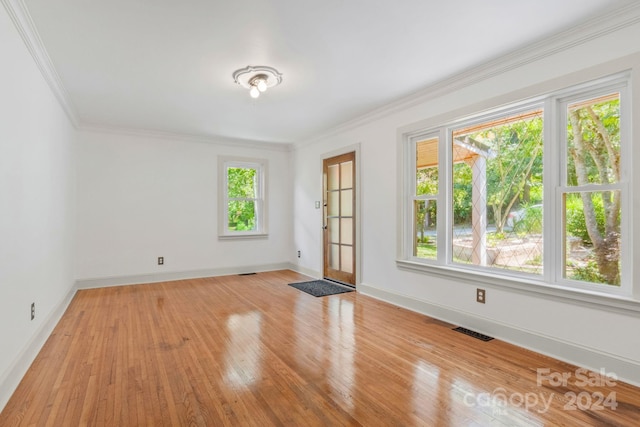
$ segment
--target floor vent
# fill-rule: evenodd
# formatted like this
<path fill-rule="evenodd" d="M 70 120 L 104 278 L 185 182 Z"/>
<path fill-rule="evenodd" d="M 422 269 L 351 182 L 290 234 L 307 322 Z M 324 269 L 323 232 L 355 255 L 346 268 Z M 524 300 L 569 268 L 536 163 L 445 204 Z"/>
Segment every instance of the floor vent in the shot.
<path fill-rule="evenodd" d="M 256 275 L 258 273 L 252 272 L 248 273 L 243 273 L 237 274 L 240 276 Z"/>
<path fill-rule="evenodd" d="M 461 327 L 457 327 L 452 330 L 457 331 L 486 342 L 494 339 L 494 338 L 474 331 Z"/>

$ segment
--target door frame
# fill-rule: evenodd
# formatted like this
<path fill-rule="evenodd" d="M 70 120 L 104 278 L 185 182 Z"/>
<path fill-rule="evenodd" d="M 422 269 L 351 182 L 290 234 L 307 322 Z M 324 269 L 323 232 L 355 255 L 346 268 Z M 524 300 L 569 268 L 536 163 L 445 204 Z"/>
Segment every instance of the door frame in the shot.
<path fill-rule="evenodd" d="M 345 147 L 322 154 L 320 161 L 320 192 L 321 196 L 319 200 L 324 200 L 323 163 L 327 159 L 353 152 L 355 156 L 355 230 L 355 274 L 354 285 L 356 288 L 361 281 L 361 259 L 362 250 L 361 225 L 362 221 L 361 210 L 361 193 L 362 189 L 361 176 L 361 166 L 362 161 L 361 154 L 361 143 L 357 143 Z M 325 219 L 323 210 L 318 227 L 320 231 L 320 248 L 321 266 L 320 276 L 324 278 L 325 253 L 324 248 L 324 223 Z"/>

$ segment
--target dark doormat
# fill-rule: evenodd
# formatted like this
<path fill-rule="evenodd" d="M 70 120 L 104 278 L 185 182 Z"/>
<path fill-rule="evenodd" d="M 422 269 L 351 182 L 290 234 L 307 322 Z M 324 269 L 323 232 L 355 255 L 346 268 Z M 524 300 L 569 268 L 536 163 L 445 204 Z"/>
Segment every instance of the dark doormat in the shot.
<path fill-rule="evenodd" d="M 291 283 L 288 285 L 300 290 L 316 297 L 326 296 L 354 291 L 354 289 L 324 280 L 314 280 L 305 282 Z"/>

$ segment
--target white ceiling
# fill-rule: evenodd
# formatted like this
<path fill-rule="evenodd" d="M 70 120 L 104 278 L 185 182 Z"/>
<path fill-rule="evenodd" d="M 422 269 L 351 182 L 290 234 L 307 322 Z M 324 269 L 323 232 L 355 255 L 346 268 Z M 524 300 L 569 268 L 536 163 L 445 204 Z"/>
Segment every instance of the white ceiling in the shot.
<path fill-rule="evenodd" d="M 175 133 L 207 137 L 219 136 L 271 142 L 296 142 L 310 137 L 478 65 L 630 3 L 630 0 L 392 0 L 226 0 L 55 0 L 23 0 L 81 125 Z M 250 65 L 275 66 L 283 75 L 283 83 L 254 101 L 232 78 L 232 71 Z"/>

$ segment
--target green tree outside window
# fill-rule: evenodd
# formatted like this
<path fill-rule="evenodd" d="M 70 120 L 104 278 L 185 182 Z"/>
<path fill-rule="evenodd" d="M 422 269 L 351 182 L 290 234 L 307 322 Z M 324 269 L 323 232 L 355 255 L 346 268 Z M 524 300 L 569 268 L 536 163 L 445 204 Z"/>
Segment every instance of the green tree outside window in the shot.
<path fill-rule="evenodd" d="M 256 231 L 257 207 L 257 171 L 255 168 L 233 167 L 227 167 L 227 190 L 228 196 L 227 219 L 227 227 L 229 231 Z"/>

